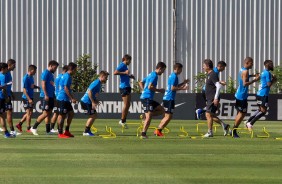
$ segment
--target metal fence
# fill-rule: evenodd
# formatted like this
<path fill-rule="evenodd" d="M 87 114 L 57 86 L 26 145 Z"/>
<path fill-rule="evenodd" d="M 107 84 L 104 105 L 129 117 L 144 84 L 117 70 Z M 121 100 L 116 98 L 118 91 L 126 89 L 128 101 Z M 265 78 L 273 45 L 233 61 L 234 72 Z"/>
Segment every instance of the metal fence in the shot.
<path fill-rule="evenodd" d="M 214 61 L 224 60 L 229 64 L 222 76 L 225 81 L 229 75 L 236 79 L 237 73 L 245 56 L 252 56 L 255 61 L 254 70 L 263 70 L 263 60 L 272 59 L 276 65 L 281 64 L 281 21 L 282 2 L 277 0 L 156 0 L 34 0 L 0 0 L 0 62 L 5 61 L 9 58 L 14 58 L 17 62 L 17 67 L 13 73 L 14 80 L 13 91 L 22 91 L 21 78 L 26 73 L 28 64 L 34 64 L 38 66 L 38 72 L 35 78 L 39 80 L 41 72 L 47 67 L 48 60 L 54 59 L 63 64 L 73 61 L 81 54 L 88 53 L 92 55 L 92 61 L 99 65 L 99 70 L 107 70 L 111 73 L 115 70 L 123 55 L 129 53 L 134 57 L 130 69 L 140 80 L 153 70 L 155 65 L 159 60 L 167 63 L 168 68 L 164 74 L 159 80 L 159 85 L 165 87 L 167 79 L 172 70 L 174 60 L 181 62 L 186 66 L 180 78 L 191 78 L 201 71 L 201 63 L 203 59 L 210 58 Z M 118 92 L 118 77 L 111 75 L 106 88 L 106 92 Z M 191 87 L 194 88 L 194 80 Z"/>

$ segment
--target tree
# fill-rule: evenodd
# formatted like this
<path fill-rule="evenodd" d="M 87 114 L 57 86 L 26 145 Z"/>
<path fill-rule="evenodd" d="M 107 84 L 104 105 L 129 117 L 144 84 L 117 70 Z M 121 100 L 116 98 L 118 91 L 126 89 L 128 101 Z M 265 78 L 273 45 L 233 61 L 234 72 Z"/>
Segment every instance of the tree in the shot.
<path fill-rule="evenodd" d="M 236 88 L 236 81 L 231 78 L 233 77 L 229 76 L 228 78 L 227 85 L 226 93 L 235 93 L 237 89 Z"/>
<path fill-rule="evenodd" d="M 271 88 L 270 93 L 281 93 L 282 91 L 282 66 L 278 66 L 274 67 L 274 69 L 272 73 L 277 79 L 277 82 L 272 85 Z"/>
<path fill-rule="evenodd" d="M 90 84 L 95 80 L 98 78 L 97 70 L 98 66 L 97 64 L 94 64 L 90 61 L 88 60 L 92 57 L 88 54 L 83 54 L 78 57 L 75 63 L 77 64 L 77 72 L 73 77 L 73 84 L 72 88 L 74 92 L 85 92 Z"/>
<path fill-rule="evenodd" d="M 192 91 L 195 93 L 201 93 L 202 91 L 202 89 L 205 84 L 205 80 L 207 76 L 205 73 L 200 72 L 192 78 L 196 79 L 195 80 L 197 85 Z"/>

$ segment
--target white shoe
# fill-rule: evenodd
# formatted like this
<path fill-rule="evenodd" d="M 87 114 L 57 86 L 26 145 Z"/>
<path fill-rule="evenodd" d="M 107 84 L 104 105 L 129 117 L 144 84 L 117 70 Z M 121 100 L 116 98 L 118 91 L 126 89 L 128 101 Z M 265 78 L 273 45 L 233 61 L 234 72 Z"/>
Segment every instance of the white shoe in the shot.
<path fill-rule="evenodd" d="M 83 136 L 93 136 L 95 135 L 91 132 L 85 132 L 87 133 L 83 132 Z"/>
<path fill-rule="evenodd" d="M 35 135 L 38 136 L 40 134 L 37 133 L 37 129 L 30 128 L 30 130 L 34 136 Z"/>
<path fill-rule="evenodd" d="M 58 129 L 54 130 L 56 129 L 51 129 L 50 133 L 51 132 L 54 133 L 58 133 Z"/>
<path fill-rule="evenodd" d="M 16 136 L 23 134 L 16 131 L 12 131 L 9 133 L 15 136 Z"/>
<path fill-rule="evenodd" d="M 121 120 L 120 119 L 119 124 L 126 129 L 128 129 L 128 127 L 125 121 L 125 124 L 124 122 L 123 124 Z"/>
<path fill-rule="evenodd" d="M 208 132 L 209 133 L 207 133 L 201 137 L 206 138 L 213 137 L 213 134 Z"/>
<path fill-rule="evenodd" d="M 0 132 L 3 132 L 3 130 L 4 129 L 0 128 Z"/>
<path fill-rule="evenodd" d="M 246 126 L 250 132 L 253 131 L 253 125 L 250 125 L 252 124 L 248 122 L 247 124 L 246 122 Z"/>

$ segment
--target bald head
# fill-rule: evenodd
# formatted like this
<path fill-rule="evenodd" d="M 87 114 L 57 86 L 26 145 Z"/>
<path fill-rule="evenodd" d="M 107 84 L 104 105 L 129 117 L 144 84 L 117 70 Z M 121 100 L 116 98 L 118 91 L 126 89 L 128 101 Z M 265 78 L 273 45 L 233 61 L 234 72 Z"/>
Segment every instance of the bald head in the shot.
<path fill-rule="evenodd" d="M 251 69 L 253 66 L 253 58 L 249 57 L 246 57 L 244 60 L 244 67 L 248 69 Z"/>

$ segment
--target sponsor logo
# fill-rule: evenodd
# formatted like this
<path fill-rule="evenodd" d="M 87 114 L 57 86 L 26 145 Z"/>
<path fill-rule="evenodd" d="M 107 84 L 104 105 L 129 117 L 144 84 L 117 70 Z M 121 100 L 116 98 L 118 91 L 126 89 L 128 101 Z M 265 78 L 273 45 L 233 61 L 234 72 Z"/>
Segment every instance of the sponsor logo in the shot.
<path fill-rule="evenodd" d="M 237 114 L 237 111 L 235 107 L 236 103 L 236 101 L 235 100 L 221 99 L 220 102 L 221 105 L 219 109 L 217 114 L 220 119 L 232 119 L 234 120 Z M 247 113 L 245 117 L 245 119 L 249 118 L 251 115 L 252 114 L 258 109 L 256 97 L 254 96 L 249 96 L 248 98 L 248 102 Z M 265 120 L 265 116 L 264 116 L 259 120 Z M 268 114 L 269 113 L 265 114 L 268 115 Z"/>

